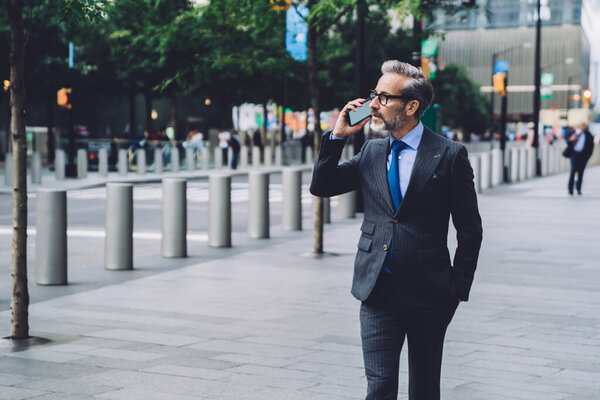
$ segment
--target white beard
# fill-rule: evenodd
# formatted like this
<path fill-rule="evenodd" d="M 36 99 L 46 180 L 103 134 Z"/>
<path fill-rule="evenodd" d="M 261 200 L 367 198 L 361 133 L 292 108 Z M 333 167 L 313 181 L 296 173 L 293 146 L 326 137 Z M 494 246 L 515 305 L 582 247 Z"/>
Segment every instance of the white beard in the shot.
<path fill-rule="evenodd" d="M 370 122 L 370 129 L 371 129 L 376 132 L 381 132 L 385 130 L 386 129 L 384 121 L 379 118 L 377 122 L 372 118 Z"/>

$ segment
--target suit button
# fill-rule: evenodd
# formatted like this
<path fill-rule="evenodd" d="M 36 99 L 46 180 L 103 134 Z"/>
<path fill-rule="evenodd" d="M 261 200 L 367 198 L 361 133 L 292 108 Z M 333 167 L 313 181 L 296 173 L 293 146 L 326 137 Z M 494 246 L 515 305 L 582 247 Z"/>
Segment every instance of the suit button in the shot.
<path fill-rule="evenodd" d="M 386 251 L 388 250 L 388 245 L 386 244 L 383 245 L 383 250 Z"/>
<path fill-rule="evenodd" d="M 397 223 L 399 221 L 395 218 L 393 218 L 392 221 L 393 223 Z"/>

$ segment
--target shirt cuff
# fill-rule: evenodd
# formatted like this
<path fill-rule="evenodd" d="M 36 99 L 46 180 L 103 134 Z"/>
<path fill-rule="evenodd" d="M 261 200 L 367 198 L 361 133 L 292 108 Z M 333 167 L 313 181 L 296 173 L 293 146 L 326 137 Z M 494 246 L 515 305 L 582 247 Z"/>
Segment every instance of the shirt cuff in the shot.
<path fill-rule="evenodd" d="M 330 133 L 330 135 L 329 139 L 332 140 L 345 140 L 345 138 L 342 138 L 336 137 L 332 134 L 334 133 Z"/>

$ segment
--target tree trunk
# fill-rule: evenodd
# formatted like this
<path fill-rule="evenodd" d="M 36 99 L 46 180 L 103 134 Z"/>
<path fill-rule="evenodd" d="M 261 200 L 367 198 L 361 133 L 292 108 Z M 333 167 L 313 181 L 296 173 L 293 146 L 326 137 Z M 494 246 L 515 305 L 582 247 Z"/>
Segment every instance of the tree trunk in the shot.
<path fill-rule="evenodd" d="M 13 150 L 13 231 L 12 254 L 12 287 L 11 310 L 11 339 L 25 339 L 29 337 L 28 313 L 29 299 L 27 280 L 27 169 L 24 108 L 25 110 L 24 68 L 24 53 L 25 47 L 23 17 L 23 0 L 5 0 L 5 5 L 9 19 L 10 27 L 10 49 L 9 58 L 11 87 L 10 92 L 11 115 L 10 128 Z"/>
<path fill-rule="evenodd" d="M 150 91 L 146 91 L 144 94 L 145 100 L 145 111 L 146 125 L 145 129 L 149 133 L 151 132 L 153 128 L 152 117 L 152 95 Z"/>
<path fill-rule="evenodd" d="M 130 89 L 129 98 L 129 139 L 136 139 L 136 112 L 135 108 L 136 102 L 136 96 L 135 87 L 133 84 Z"/>
<path fill-rule="evenodd" d="M 320 116 L 320 103 L 317 77 L 318 71 L 317 58 L 317 30 L 315 25 L 309 24 L 307 36 L 307 48 L 309 67 L 308 87 L 311 99 L 311 104 L 314 114 L 314 143 L 315 155 L 318 156 L 322 136 Z M 323 199 L 317 196 L 314 211 L 314 254 L 321 254 L 324 252 L 323 245 Z"/>

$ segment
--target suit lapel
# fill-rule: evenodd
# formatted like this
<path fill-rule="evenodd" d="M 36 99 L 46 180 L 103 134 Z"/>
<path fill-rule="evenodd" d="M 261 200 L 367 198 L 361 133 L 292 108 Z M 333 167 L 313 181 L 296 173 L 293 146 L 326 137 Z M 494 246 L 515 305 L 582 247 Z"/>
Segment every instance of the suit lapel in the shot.
<path fill-rule="evenodd" d="M 385 201 L 392 212 L 396 212 L 395 207 L 390 193 L 387 175 L 388 174 L 387 167 L 387 158 L 389 150 L 389 138 L 377 140 L 377 145 L 374 156 L 374 167 L 373 171 L 376 184 L 381 189 L 381 193 L 385 193 Z"/>
<path fill-rule="evenodd" d="M 436 138 L 434 133 L 425 128 L 417 153 L 408 187 L 397 214 L 406 208 L 406 203 L 410 203 L 413 199 L 417 198 L 420 192 L 432 176 L 442 157 L 441 141 Z"/>

